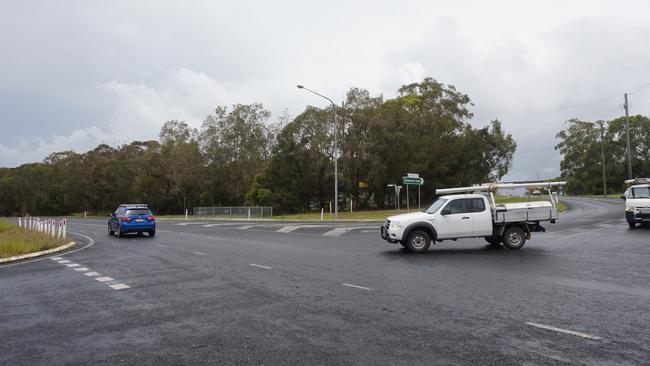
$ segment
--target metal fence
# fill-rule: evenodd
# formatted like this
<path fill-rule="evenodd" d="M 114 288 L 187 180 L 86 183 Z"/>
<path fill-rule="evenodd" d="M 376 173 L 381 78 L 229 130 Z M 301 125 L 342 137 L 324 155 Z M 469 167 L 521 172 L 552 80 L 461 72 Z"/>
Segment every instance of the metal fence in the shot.
<path fill-rule="evenodd" d="M 272 218 L 273 211 L 272 207 L 262 206 L 258 206 L 254 207 L 193 207 L 193 215 L 203 217 L 233 218 L 256 219 L 262 218 L 267 219 Z"/>

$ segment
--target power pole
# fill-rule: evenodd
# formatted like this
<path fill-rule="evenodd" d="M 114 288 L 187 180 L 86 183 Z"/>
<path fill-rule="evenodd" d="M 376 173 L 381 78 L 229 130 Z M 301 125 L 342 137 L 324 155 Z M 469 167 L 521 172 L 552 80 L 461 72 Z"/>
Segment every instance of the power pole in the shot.
<path fill-rule="evenodd" d="M 632 171 L 631 152 L 630 144 L 629 129 L 629 117 L 628 98 L 628 94 L 624 92 L 624 99 L 625 119 L 626 139 L 627 149 L 628 171 L 628 179 L 633 179 Z"/>
<path fill-rule="evenodd" d="M 604 122 L 602 121 L 598 121 L 600 122 L 601 136 L 601 155 L 602 159 L 603 179 L 603 192 L 605 197 L 607 197 L 607 193 L 606 174 L 606 166 L 605 155 L 604 126 Z"/>

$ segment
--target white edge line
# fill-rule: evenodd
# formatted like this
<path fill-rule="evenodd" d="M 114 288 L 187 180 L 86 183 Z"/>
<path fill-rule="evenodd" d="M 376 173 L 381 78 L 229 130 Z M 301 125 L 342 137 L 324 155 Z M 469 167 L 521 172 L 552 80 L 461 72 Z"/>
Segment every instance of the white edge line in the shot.
<path fill-rule="evenodd" d="M 191 252 L 197 255 L 204 256 L 207 254 L 195 251 L 193 251 Z"/>
<path fill-rule="evenodd" d="M 343 287 L 344 286 L 355 288 L 371 291 L 375 290 L 374 289 L 367 287 L 355 285 L 347 283 L 342 283 Z"/>
<path fill-rule="evenodd" d="M 603 338 L 596 336 L 580 332 L 559 328 L 552 326 L 537 323 L 531 322 L 526 322 L 525 324 L 535 327 L 543 329 L 550 330 L 558 332 L 577 336 L 588 339 L 595 340 L 600 340 Z"/>
<path fill-rule="evenodd" d="M 272 267 L 261 265 L 253 263 L 251 263 L 250 266 L 266 269 L 272 269 Z"/>

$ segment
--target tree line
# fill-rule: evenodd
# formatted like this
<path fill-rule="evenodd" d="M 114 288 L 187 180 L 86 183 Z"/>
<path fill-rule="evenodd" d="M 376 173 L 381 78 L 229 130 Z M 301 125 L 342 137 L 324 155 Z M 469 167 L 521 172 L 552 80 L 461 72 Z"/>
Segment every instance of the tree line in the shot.
<path fill-rule="evenodd" d="M 559 141 L 555 148 L 561 153 L 563 157 L 560 164 L 562 177 L 567 180 L 567 191 L 573 194 L 603 194 L 603 174 L 602 149 L 604 144 L 605 156 L 606 180 L 608 193 L 619 193 L 625 190 L 624 180 L 628 178 L 627 148 L 625 122 L 625 117 L 621 117 L 608 121 L 602 121 L 602 131 L 599 123 L 594 123 L 577 119 L 572 119 L 566 122 L 566 128 L 558 133 L 556 137 Z M 632 169 L 634 177 L 650 177 L 650 120 L 643 115 L 629 116 L 628 124 L 630 143 Z"/>
<path fill-rule="evenodd" d="M 485 128 L 474 128 L 469 124 L 471 99 L 451 86 L 427 78 L 420 82 L 402 86 L 395 98 L 385 99 L 381 96 L 372 96 L 366 89 L 350 88 L 343 106 L 324 108 L 308 107 L 294 119 L 284 114 L 271 124 L 271 113 L 258 103 L 216 108 L 196 130 L 183 121 L 172 120 L 164 122 L 157 141 L 137 141 L 114 147 L 103 144 L 85 153 L 66 151 L 52 153 L 43 162 L 25 164 L 16 168 L 0 168 L 0 214 L 60 215 L 83 211 L 107 213 L 123 202 L 147 203 L 158 213 L 179 213 L 196 206 L 272 205 L 275 212 L 295 212 L 326 209 L 333 199 L 334 133 L 338 140 L 339 198 L 341 208 L 353 203 L 355 208 L 381 208 L 394 205 L 394 194 L 386 185 L 401 182 L 401 178 L 409 172 L 418 173 L 426 180 L 422 190 L 423 203 L 429 201 L 436 188 L 470 184 L 500 179 L 508 172 L 516 146 L 512 136 L 503 130 L 498 120 L 491 121 Z"/>

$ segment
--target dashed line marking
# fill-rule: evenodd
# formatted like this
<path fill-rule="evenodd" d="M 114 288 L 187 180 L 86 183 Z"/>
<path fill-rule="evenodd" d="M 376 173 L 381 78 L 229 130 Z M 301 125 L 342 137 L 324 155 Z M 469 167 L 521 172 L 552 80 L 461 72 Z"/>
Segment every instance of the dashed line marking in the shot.
<path fill-rule="evenodd" d="M 82 272 L 89 271 L 89 268 L 85 267 L 82 267 L 78 268 L 74 268 L 75 271 L 80 271 Z"/>
<path fill-rule="evenodd" d="M 585 333 L 569 330 L 547 325 L 531 322 L 526 322 L 525 324 L 535 327 L 539 328 L 558 332 L 572 335 L 588 339 L 595 340 L 600 340 L 603 338 Z"/>
<path fill-rule="evenodd" d="M 203 256 L 207 255 L 205 253 L 194 251 L 192 251 L 192 253 L 198 255 Z"/>
<path fill-rule="evenodd" d="M 156 244 L 157 246 L 165 248 L 168 247 L 166 245 L 158 244 Z"/>
<path fill-rule="evenodd" d="M 71 261 L 67 260 L 59 260 L 58 263 L 62 264 L 71 263 Z"/>
<path fill-rule="evenodd" d="M 130 288 L 129 286 L 121 283 L 117 284 L 111 285 L 108 285 L 115 290 L 127 289 Z"/>
<path fill-rule="evenodd" d="M 58 257 L 52 257 L 51 259 L 56 261 L 61 260 L 64 258 Z"/>
<path fill-rule="evenodd" d="M 374 291 L 374 289 L 367 287 L 357 285 L 346 283 L 342 283 L 343 286 L 360 289 L 371 291 Z"/>
<path fill-rule="evenodd" d="M 268 266 L 261 265 L 253 263 L 251 263 L 250 266 L 251 266 L 264 269 L 272 269 L 272 267 Z"/>
<path fill-rule="evenodd" d="M 66 264 L 67 267 L 80 267 L 80 265 L 75 263 L 70 263 L 72 264 Z"/>
<path fill-rule="evenodd" d="M 84 275 L 91 277 L 100 276 L 100 273 L 96 272 L 86 272 L 88 273 L 84 273 Z"/>
<path fill-rule="evenodd" d="M 114 279 L 110 277 L 98 277 L 94 279 L 100 282 L 104 282 L 113 281 Z"/>

